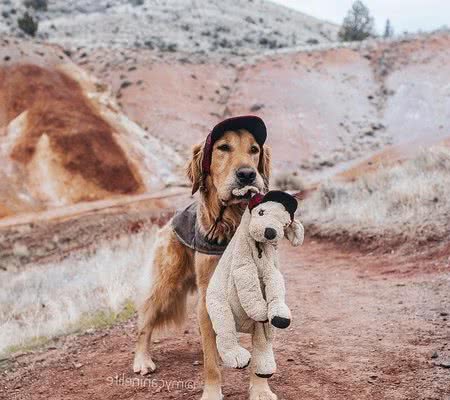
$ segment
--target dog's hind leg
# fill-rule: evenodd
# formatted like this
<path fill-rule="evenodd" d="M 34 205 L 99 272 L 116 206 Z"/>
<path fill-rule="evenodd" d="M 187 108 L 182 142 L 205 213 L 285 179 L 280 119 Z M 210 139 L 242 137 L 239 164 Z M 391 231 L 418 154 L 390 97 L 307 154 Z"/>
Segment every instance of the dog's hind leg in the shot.
<path fill-rule="evenodd" d="M 158 244 L 156 244 L 152 268 L 152 280 L 144 300 L 138 307 L 138 337 L 133 366 L 134 372 L 144 375 L 153 371 L 156 367 L 150 355 L 150 347 L 152 334 L 155 329 L 163 328 L 172 324 L 178 325 L 183 322 L 185 314 L 187 294 L 195 289 L 195 276 L 193 260 L 194 260 L 193 251 L 187 248 L 178 241 L 169 224 L 159 232 Z"/>
<path fill-rule="evenodd" d="M 149 350 L 153 328 L 150 323 L 146 326 L 140 327 L 138 322 L 138 338 L 133 365 L 133 371 L 140 374 L 145 375 L 150 372 L 152 372 L 157 368 L 151 357 Z"/>

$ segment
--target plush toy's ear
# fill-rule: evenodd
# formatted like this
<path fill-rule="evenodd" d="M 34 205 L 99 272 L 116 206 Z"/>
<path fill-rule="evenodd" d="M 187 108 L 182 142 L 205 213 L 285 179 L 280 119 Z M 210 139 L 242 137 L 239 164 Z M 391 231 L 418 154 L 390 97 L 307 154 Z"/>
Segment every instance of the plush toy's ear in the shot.
<path fill-rule="evenodd" d="M 202 170 L 203 148 L 203 144 L 198 144 L 193 147 L 192 152 L 192 156 L 186 167 L 186 173 L 188 177 L 192 184 L 192 194 L 194 194 L 200 187 L 202 183 Z"/>
<path fill-rule="evenodd" d="M 294 219 L 289 226 L 285 228 L 285 234 L 286 238 L 290 241 L 293 246 L 297 246 L 302 244 L 304 239 L 304 229 L 302 224 L 296 220 Z"/>

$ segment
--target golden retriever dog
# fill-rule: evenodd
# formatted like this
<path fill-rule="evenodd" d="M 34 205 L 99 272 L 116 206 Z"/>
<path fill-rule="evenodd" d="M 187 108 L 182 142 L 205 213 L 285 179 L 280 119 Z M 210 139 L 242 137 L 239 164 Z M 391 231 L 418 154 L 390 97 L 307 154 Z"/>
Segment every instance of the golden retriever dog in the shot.
<path fill-rule="evenodd" d="M 251 185 L 263 192 L 267 191 L 271 165 L 271 151 L 264 143 L 266 133 L 264 123 L 257 117 L 247 116 L 233 118 L 224 121 L 213 129 L 212 134 L 219 127 L 219 133 L 212 142 L 210 134 L 204 143 L 194 146 L 191 159 L 186 168 L 187 175 L 192 184 L 193 192 L 201 191 L 197 203 L 196 223 L 201 233 L 206 237 L 211 234 L 210 242 L 217 245 L 229 242 L 236 229 L 249 199 L 250 194 L 236 197 L 232 191 Z M 202 341 L 204 360 L 204 388 L 201 400 L 218 400 L 223 398 L 221 388 L 221 375 L 214 331 L 206 308 L 205 299 L 208 283 L 217 265 L 220 255 L 207 254 L 189 246 L 175 233 L 172 220 L 160 230 L 151 267 L 151 282 L 144 299 L 138 309 L 138 339 L 133 366 L 134 372 L 144 375 L 156 369 L 150 353 L 151 337 L 154 330 L 171 324 L 182 324 L 186 309 L 186 300 L 188 293 L 198 290 L 198 319 Z M 270 390 L 267 379 L 261 378 L 251 372 L 250 387 L 250 400 L 272 400 L 278 398 Z M 263 139 L 255 133 L 263 131 Z"/>

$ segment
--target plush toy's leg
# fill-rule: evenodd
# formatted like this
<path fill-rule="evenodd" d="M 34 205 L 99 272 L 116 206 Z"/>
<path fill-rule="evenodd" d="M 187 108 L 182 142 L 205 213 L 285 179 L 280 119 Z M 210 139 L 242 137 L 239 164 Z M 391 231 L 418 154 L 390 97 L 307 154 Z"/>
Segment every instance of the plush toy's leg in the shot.
<path fill-rule="evenodd" d="M 270 378 L 276 371 L 276 365 L 274 357 L 272 345 L 273 329 L 269 323 L 255 323 L 255 327 L 252 339 L 252 343 L 253 347 L 252 352 L 252 370 L 259 378 Z"/>
<path fill-rule="evenodd" d="M 246 349 L 239 345 L 234 317 L 230 306 L 226 303 L 213 299 L 208 299 L 208 312 L 212 315 L 211 319 L 216 335 L 216 339 L 217 349 L 223 362 L 226 367 L 237 368 L 239 369 L 247 367 L 250 362 L 251 355 Z"/>
<path fill-rule="evenodd" d="M 255 328 L 252 339 L 253 345 L 250 382 L 250 400 L 277 400 L 277 396 L 271 390 L 268 383 L 268 379 L 264 375 L 268 376 L 274 373 L 276 369 L 272 348 L 273 329 L 269 323 L 255 323 Z"/>
<path fill-rule="evenodd" d="M 244 368 L 249 364 L 251 355 L 247 350 L 239 345 L 238 340 L 235 320 L 230 305 L 225 301 L 218 299 L 213 296 L 207 296 L 207 308 L 216 336 L 217 349 L 223 362 L 226 367 L 237 368 Z"/>

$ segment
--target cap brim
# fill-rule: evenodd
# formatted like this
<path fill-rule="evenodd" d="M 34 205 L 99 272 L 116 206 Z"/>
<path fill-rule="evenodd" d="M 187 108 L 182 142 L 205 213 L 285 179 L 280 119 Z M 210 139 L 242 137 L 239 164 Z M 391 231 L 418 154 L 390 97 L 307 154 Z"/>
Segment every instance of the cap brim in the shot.
<path fill-rule="evenodd" d="M 242 129 L 245 129 L 251 133 L 254 137 L 257 143 L 261 146 L 265 143 L 267 136 L 267 130 L 265 125 L 262 119 L 256 116 L 249 115 L 243 116 L 233 117 L 225 120 L 216 125 L 213 129 L 211 133 L 212 144 L 219 139 L 225 132 L 230 131 L 234 131 Z"/>
<path fill-rule="evenodd" d="M 291 195 L 283 191 L 273 190 L 265 194 L 263 199 L 262 199 L 261 203 L 268 202 L 272 201 L 277 202 L 282 204 L 291 216 L 292 220 L 293 218 L 298 206 L 297 200 Z"/>

